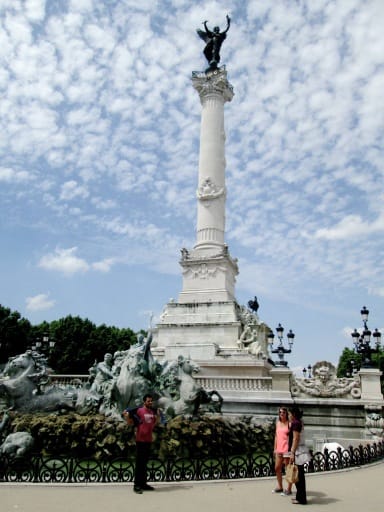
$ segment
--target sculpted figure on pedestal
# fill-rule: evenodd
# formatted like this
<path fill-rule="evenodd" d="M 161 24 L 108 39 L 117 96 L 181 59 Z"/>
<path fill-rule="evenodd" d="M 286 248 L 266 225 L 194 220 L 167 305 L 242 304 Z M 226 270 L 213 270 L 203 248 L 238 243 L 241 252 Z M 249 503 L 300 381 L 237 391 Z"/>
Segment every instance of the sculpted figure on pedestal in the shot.
<path fill-rule="evenodd" d="M 248 301 L 249 310 L 244 306 L 239 307 L 239 318 L 243 325 L 243 330 L 237 342 L 239 348 L 246 349 L 248 353 L 255 356 L 260 359 L 268 359 L 268 345 L 266 336 L 262 331 L 260 322 L 256 312 L 258 308 L 258 302 L 256 307 L 257 300 L 255 296 L 255 301 Z"/>
<path fill-rule="evenodd" d="M 206 45 L 203 52 L 209 64 L 207 71 L 209 71 L 217 69 L 218 64 L 220 61 L 220 51 L 222 44 L 225 39 L 230 26 L 230 19 L 228 15 L 226 16 L 227 22 L 227 28 L 222 32 L 220 32 L 220 28 L 217 26 L 214 27 L 213 31 L 209 30 L 207 25 L 207 21 L 202 22 L 206 31 L 204 31 L 197 29 L 198 36 L 206 43 Z"/>

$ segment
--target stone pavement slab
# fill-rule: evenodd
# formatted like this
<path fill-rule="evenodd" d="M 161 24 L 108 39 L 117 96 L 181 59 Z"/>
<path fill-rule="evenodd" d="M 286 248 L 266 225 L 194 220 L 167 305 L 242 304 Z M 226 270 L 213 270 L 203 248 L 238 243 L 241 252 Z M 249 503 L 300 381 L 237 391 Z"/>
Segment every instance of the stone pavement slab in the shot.
<path fill-rule="evenodd" d="M 0 512 L 113 512 L 133 510 L 145 510 L 145 512 L 197 512 L 215 511 L 225 512 L 276 512 L 282 508 L 292 510 L 304 507 L 300 505 L 293 505 L 290 498 L 271 493 L 276 483 L 274 478 L 255 479 L 213 482 L 197 482 L 163 483 L 155 484 L 156 490 L 139 495 L 133 493 L 132 484 L 89 484 L 85 485 L 73 484 L 0 484 Z M 307 475 L 308 508 L 312 512 L 330 510 L 334 512 L 377 512 L 382 509 L 384 501 L 384 461 L 365 466 L 341 471 Z"/>

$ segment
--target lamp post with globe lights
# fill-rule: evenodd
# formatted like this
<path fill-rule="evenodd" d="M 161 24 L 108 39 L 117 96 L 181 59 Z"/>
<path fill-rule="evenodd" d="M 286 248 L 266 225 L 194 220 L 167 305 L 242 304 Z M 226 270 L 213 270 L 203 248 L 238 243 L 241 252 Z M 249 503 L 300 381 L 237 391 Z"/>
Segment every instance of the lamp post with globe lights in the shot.
<path fill-rule="evenodd" d="M 363 331 L 359 332 L 356 328 L 351 334 L 353 340 L 355 352 L 361 355 L 361 368 L 372 368 L 375 366 L 372 360 L 372 354 L 379 352 L 381 345 L 381 334 L 376 327 L 373 333 L 369 330 L 367 322 L 368 322 L 369 310 L 364 306 L 361 310 L 361 315 L 363 323 Z M 371 336 L 373 337 L 375 344 L 374 348 L 371 347 Z"/>
<path fill-rule="evenodd" d="M 283 337 L 284 329 L 280 323 L 276 329 L 278 341 L 277 346 L 273 349 L 274 339 L 274 335 L 272 331 L 269 332 L 268 337 L 268 342 L 270 346 L 271 353 L 278 355 L 278 360 L 274 362 L 275 366 L 282 367 L 287 367 L 288 365 L 287 361 L 284 358 L 285 354 L 291 353 L 294 339 L 295 335 L 291 330 L 287 333 L 288 343 L 288 349 L 283 343 Z"/>
<path fill-rule="evenodd" d="M 37 338 L 33 346 L 32 345 L 32 350 L 47 357 L 49 357 L 53 350 L 55 345 L 55 341 L 46 334 L 44 334 L 41 338 Z"/>

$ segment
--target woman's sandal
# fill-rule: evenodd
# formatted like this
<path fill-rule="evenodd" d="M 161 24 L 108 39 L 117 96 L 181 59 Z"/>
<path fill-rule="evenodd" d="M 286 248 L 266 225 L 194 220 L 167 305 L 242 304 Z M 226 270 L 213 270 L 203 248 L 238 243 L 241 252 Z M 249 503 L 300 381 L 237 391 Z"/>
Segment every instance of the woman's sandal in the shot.
<path fill-rule="evenodd" d="M 304 504 L 299 501 L 295 499 L 293 499 L 291 500 L 292 504 Z"/>

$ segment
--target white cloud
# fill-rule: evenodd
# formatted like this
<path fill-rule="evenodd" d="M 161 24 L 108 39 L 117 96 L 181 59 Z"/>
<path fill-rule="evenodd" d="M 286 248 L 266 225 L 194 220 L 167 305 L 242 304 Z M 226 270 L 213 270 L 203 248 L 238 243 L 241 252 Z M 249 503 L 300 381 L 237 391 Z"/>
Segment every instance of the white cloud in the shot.
<path fill-rule="evenodd" d="M 354 328 L 352 328 L 348 326 L 347 326 L 342 329 L 342 334 L 344 338 L 350 341 L 351 341 L 351 333 L 354 332 Z"/>
<path fill-rule="evenodd" d="M 86 187 L 79 185 L 75 180 L 71 180 L 66 182 L 62 185 L 61 190 L 60 199 L 65 200 L 72 200 L 76 198 L 84 198 L 88 197 L 89 193 Z"/>
<path fill-rule="evenodd" d="M 0 181 L 11 183 L 23 182 L 30 181 L 31 177 L 29 173 L 25 171 L 20 171 L 9 168 L 0 167 Z"/>
<path fill-rule="evenodd" d="M 330 240 L 351 239 L 358 238 L 369 235 L 373 233 L 384 231 L 384 215 L 373 222 L 369 223 L 362 220 L 360 216 L 356 215 L 349 215 L 342 219 L 338 224 L 331 228 L 322 228 L 317 230 L 314 237 Z"/>
<path fill-rule="evenodd" d="M 31 296 L 26 298 L 26 307 L 27 311 L 33 312 L 40 311 L 45 311 L 50 309 L 54 307 L 57 301 L 49 298 L 49 294 L 37 294 L 39 295 Z"/>
<path fill-rule="evenodd" d="M 382 287 L 371 287 L 368 289 L 368 293 L 371 295 L 375 296 L 384 297 L 384 286 L 380 286 Z"/>
<path fill-rule="evenodd" d="M 83 259 L 76 256 L 78 248 L 76 246 L 68 249 L 64 249 L 56 248 L 54 252 L 44 255 L 40 260 L 38 266 L 46 270 L 57 271 L 69 276 L 78 273 L 83 273 L 88 271 L 90 267 L 88 263 Z"/>
<path fill-rule="evenodd" d="M 26 16 L 33 22 L 39 22 L 43 20 L 45 15 L 46 0 L 26 0 L 25 3 Z"/>
<path fill-rule="evenodd" d="M 110 258 L 95 262 L 91 265 L 93 269 L 101 272 L 106 273 L 110 272 L 111 268 L 115 262 L 114 258 Z"/>

